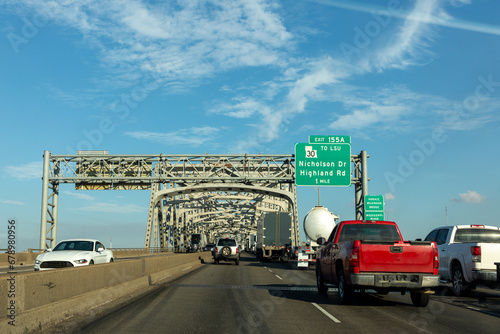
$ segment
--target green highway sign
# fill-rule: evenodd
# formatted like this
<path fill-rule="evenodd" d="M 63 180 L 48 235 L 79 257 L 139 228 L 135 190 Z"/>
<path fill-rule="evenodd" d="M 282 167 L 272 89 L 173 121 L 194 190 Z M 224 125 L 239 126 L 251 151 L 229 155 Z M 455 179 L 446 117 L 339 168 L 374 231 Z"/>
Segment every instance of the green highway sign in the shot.
<path fill-rule="evenodd" d="M 313 135 L 309 136 L 309 143 L 314 144 L 351 144 L 351 137 L 349 136 L 311 136 Z"/>
<path fill-rule="evenodd" d="M 385 220 L 385 217 L 384 212 L 366 212 L 365 210 L 365 220 Z"/>
<path fill-rule="evenodd" d="M 322 186 L 350 186 L 351 182 L 351 144 L 325 144 L 295 143 L 295 181 L 296 185 Z"/>
<path fill-rule="evenodd" d="M 383 195 L 366 195 L 364 198 L 364 204 L 365 220 L 385 220 L 384 207 L 384 200 Z"/>

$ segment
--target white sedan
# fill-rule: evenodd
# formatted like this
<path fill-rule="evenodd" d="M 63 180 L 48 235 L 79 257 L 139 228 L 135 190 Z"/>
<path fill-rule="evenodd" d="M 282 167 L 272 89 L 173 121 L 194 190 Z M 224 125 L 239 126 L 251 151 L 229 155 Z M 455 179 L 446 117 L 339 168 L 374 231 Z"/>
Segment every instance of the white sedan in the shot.
<path fill-rule="evenodd" d="M 107 250 L 102 243 L 97 240 L 89 239 L 73 239 L 69 240 L 64 240 L 58 243 L 54 249 L 48 251 L 48 252 L 38 255 L 35 261 L 34 271 L 58 268 L 84 266 L 88 265 L 113 262 L 113 254 L 111 250 Z"/>

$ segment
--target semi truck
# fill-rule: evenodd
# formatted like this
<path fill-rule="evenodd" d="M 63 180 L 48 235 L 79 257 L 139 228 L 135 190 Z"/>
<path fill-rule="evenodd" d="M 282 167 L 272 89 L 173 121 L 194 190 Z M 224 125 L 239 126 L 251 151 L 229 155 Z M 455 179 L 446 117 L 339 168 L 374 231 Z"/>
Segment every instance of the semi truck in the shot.
<path fill-rule="evenodd" d="M 190 252 L 198 252 L 203 251 L 207 243 L 207 239 L 205 234 L 201 233 L 196 233 L 198 234 L 192 234 L 191 237 Z"/>
<path fill-rule="evenodd" d="M 257 233 L 256 256 L 259 260 L 273 260 L 288 261 L 288 255 L 287 248 L 291 243 L 292 214 L 289 212 L 264 212 L 260 217 L 257 224 Z"/>
<path fill-rule="evenodd" d="M 301 246 L 297 255 L 297 266 L 299 269 L 304 268 L 308 268 L 310 264 L 314 265 L 316 262 L 316 253 L 319 246 L 316 242 L 318 238 L 322 237 L 327 238 L 330 234 L 339 220 L 338 216 L 333 214 L 325 207 L 319 205 L 316 206 L 307 213 L 304 219 L 303 225 L 306 236 L 309 241 L 308 245 Z"/>

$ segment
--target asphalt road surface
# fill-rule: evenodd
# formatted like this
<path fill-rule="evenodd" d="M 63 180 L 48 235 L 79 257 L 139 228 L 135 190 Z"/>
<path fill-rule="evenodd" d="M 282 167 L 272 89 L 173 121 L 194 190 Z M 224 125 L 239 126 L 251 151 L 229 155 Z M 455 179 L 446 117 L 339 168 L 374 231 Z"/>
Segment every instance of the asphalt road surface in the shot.
<path fill-rule="evenodd" d="M 314 270 L 297 270 L 295 262 L 275 263 L 259 262 L 252 256 L 244 253 L 238 266 L 231 262 L 222 262 L 218 265 L 210 261 L 200 269 L 171 283 L 157 286 L 153 292 L 94 317 L 92 322 L 86 324 L 80 321 L 93 318 L 72 319 L 56 328 L 51 332 L 104 333 L 298 333 L 332 332 L 349 333 L 500 333 L 500 291 L 479 289 L 466 297 L 455 297 L 448 293 L 446 288 L 438 289 L 426 308 L 413 307 L 409 294 L 391 293 L 385 296 L 367 293 L 358 295 L 352 305 L 339 305 L 336 289 L 330 289 L 327 295 L 317 294 Z"/>

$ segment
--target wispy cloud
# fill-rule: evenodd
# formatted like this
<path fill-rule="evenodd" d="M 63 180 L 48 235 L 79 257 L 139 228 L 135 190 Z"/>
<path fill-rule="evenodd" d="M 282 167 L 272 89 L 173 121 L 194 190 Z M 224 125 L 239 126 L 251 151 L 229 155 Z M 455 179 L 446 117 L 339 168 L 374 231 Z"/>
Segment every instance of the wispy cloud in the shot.
<path fill-rule="evenodd" d="M 95 198 L 87 194 L 71 192 L 72 191 L 63 191 L 64 194 L 74 197 L 78 199 L 85 200 L 94 200 Z"/>
<path fill-rule="evenodd" d="M 428 50 L 428 43 L 432 38 L 432 31 L 429 25 L 431 16 L 442 9 L 438 7 L 438 2 L 434 0 L 421 0 L 416 2 L 415 6 L 412 11 L 405 16 L 403 24 L 398 28 L 398 32 L 390 38 L 386 44 L 376 48 L 363 59 L 361 59 L 360 64 L 365 71 L 370 71 L 374 70 L 379 71 L 394 68 L 402 69 L 412 65 L 420 64 L 422 56 L 430 54 Z"/>
<path fill-rule="evenodd" d="M 384 200 L 394 200 L 397 198 L 391 193 L 386 193 L 384 196 Z"/>
<path fill-rule="evenodd" d="M 225 1 L 209 0 L 201 2 L 157 2 L 149 3 L 131 0 L 104 2 L 96 0 L 81 2 L 52 1 L 50 8 L 54 14 L 50 16 L 51 21 L 75 30 L 80 33 L 84 40 L 101 50 L 101 59 L 108 68 L 123 78 L 138 72 L 153 72 L 162 77 L 165 82 L 186 81 L 194 82 L 218 72 L 240 67 L 253 66 L 280 66 L 283 62 L 282 52 L 287 49 L 293 47 L 293 37 L 286 29 L 276 11 L 277 3 L 273 1 L 262 0 L 248 1 Z M 32 0 L 15 1 L 16 6 L 22 4 L 31 9 L 47 15 L 47 7 L 45 3 Z"/>
<path fill-rule="evenodd" d="M 14 178 L 19 180 L 40 179 L 43 173 L 43 165 L 41 161 L 39 162 L 31 162 L 23 165 L 15 166 L 6 166 L 5 171 L 8 175 Z"/>
<path fill-rule="evenodd" d="M 486 201 L 486 197 L 482 195 L 475 191 L 470 191 L 470 190 L 465 193 L 462 193 L 458 194 L 458 197 L 453 199 L 455 202 L 464 203 L 472 203 L 477 204 Z"/>
<path fill-rule="evenodd" d="M 425 16 L 413 16 L 409 13 L 404 11 L 393 11 L 389 14 L 397 18 L 422 22 L 427 24 L 441 26 L 463 30 L 487 34 L 500 35 L 500 26 L 489 25 L 476 22 L 462 20 L 455 18 L 441 10 Z M 307 0 L 307 1 L 340 8 L 367 13 L 377 13 L 389 9 L 384 7 L 366 3 L 362 3 L 350 1 L 349 2 L 332 0 Z M 471 4 L 471 0 L 450 0 L 451 5 L 455 7 L 460 7 L 466 5 Z M 393 2 L 387 1 L 393 6 L 400 2 Z M 419 2 L 432 1 L 434 0 L 425 0 Z"/>
<path fill-rule="evenodd" d="M 256 114 L 265 113 L 264 109 L 268 109 L 268 107 L 257 101 L 253 98 L 236 98 L 232 101 L 235 101 L 235 104 L 223 103 L 211 108 L 210 112 L 212 113 L 225 115 L 226 116 L 236 118 L 249 118 Z"/>
<path fill-rule="evenodd" d="M 196 146 L 198 146 L 214 140 L 214 138 L 220 130 L 216 128 L 207 126 L 205 127 L 193 127 L 189 129 L 183 129 L 168 133 L 146 132 L 148 131 L 140 132 L 130 132 L 124 133 L 128 136 L 136 139 L 147 140 L 153 142 L 159 143 L 164 145 L 185 144 Z"/>
<path fill-rule="evenodd" d="M 9 200 L 0 200 L 0 203 L 4 204 L 13 205 L 25 205 L 25 203 L 17 201 Z"/>
<path fill-rule="evenodd" d="M 112 213 L 121 214 L 129 214 L 134 213 L 145 212 L 147 208 L 133 204 L 126 204 L 108 203 L 98 202 L 90 205 L 77 208 L 71 210 L 79 211 L 100 212 Z"/>

